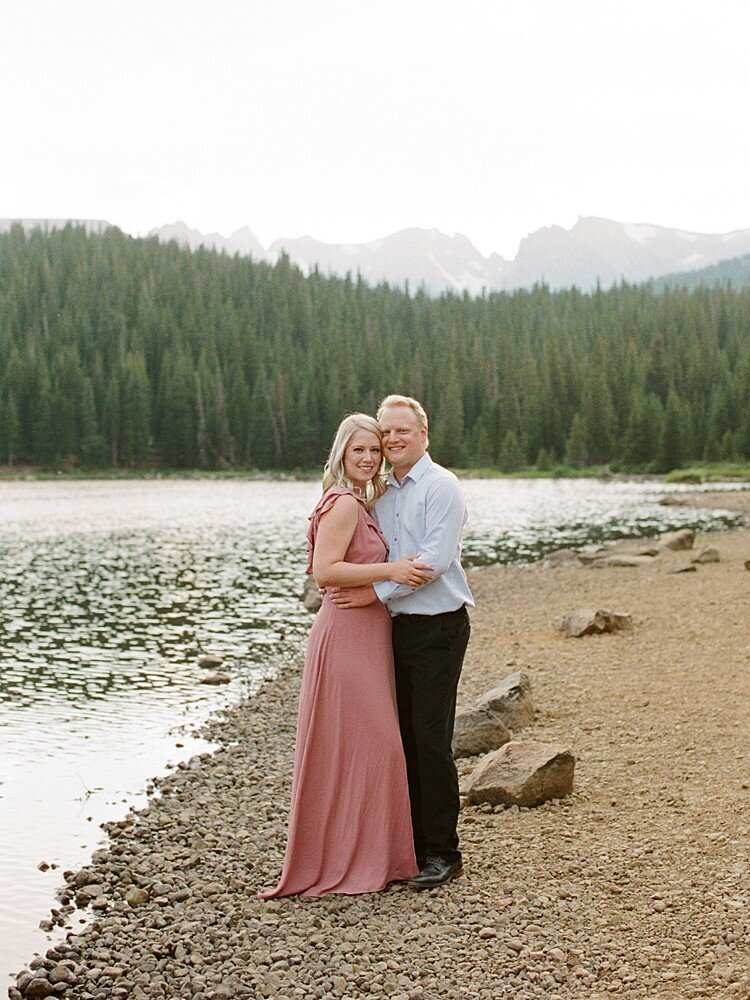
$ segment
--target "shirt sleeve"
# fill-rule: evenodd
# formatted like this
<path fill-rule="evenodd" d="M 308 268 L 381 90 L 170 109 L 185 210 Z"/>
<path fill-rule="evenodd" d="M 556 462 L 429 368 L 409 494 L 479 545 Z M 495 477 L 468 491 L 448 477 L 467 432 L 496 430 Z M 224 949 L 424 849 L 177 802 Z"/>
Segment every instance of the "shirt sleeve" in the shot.
<path fill-rule="evenodd" d="M 459 482 L 451 478 L 446 477 L 438 479 L 428 487 L 425 503 L 425 532 L 418 547 L 419 561 L 433 567 L 433 581 L 420 589 L 429 588 L 436 579 L 447 571 L 456 557 L 466 516 L 465 500 Z M 373 585 L 377 597 L 382 603 L 414 593 L 415 588 L 389 581 L 379 581 Z"/>

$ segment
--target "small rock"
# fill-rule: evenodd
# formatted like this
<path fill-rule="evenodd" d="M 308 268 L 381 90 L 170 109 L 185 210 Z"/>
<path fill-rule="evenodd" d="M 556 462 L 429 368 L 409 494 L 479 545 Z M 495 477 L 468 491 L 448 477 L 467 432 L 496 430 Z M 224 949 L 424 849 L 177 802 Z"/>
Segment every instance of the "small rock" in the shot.
<path fill-rule="evenodd" d="M 218 895 L 224 892 L 224 886 L 217 882 L 213 882 L 203 886 L 203 895 L 209 897 L 214 895 Z"/>
<path fill-rule="evenodd" d="M 718 549 L 714 547 L 708 546 L 701 549 L 696 555 L 691 558 L 691 562 L 701 564 L 716 563 L 720 562 L 720 554 Z"/>
<path fill-rule="evenodd" d="M 632 622 L 632 616 L 621 612 L 615 612 L 608 610 L 579 609 L 565 614 L 560 625 L 563 632 L 572 637 L 578 637 L 600 633 L 609 632 L 629 626 Z"/>
<path fill-rule="evenodd" d="M 670 494 L 663 497 L 659 500 L 659 504 L 663 506 L 687 506 L 687 501 L 683 498 L 674 494 Z"/>
<path fill-rule="evenodd" d="M 73 879 L 73 883 L 76 888 L 82 888 L 90 884 L 95 884 L 99 877 L 92 871 L 86 869 L 82 869 L 76 873 Z"/>
<path fill-rule="evenodd" d="M 44 872 L 48 871 L 50 869 L 50 865 L 45 861 L 41 861 L 37 866 L 38 870 Z"/>
<path fill-rule="evenodd" d="M 62 983 L 69 984 L 73 984 L 76 982 L 76 978 L 74 974 L 66 965 L 58 964 L 51 969 L 49 973 L 49 981 L 53 984 Z"/>
<path fill-rule="evenodd" d="M 84 899 L 92 899 L 104 895 L 104 889 L 101 885 L 94 883 L 88 883 L 78 891 L 78 896 Z"/>
<path fill-rule="evenodd" d="M 660 539 L 658 548 L 662 550 L 667 549 L 676 551 L 692 549 L 696 532 L 688 527 L 665 535 Z"/>
<path fill-rule="evenodd" d="M 534 722 L 534 708 L 531 692 L 531 683 L 527 674 L 517 671 L 506 676 L 499 685 L 482 695 L 477 701 L 477 708 L 492 711 L 511 730 L 520 729 Z"/>
<path fill-rule="evenodd" d="M 692 573 L 697 572 L 697 566 L 692 563 L 681 563 L 673 566 L 667 570 L 668 574 Z"/>
<path fill-rule="evenodd" d="M 750 560 L 746 560 L 744 563 L 744 566 L 746 570 L 750 571 Z"/>
<path fill-rule="evenodd" d="M 491 939 L 497 936 L 495 929 L 490 927 L 484 927 L 479 932 L 479 937 L 483 939 Z"/>
<path fill-rule="evenodd" d="M 201 677 L 200 682 L 201 684 L 212 685 L 221 685 L 230 683 L 232 678 L 228 675 L 224 674 L 214 673 Z"/>
<path fill-rule="evenodd" d="M 515 805 L 523 807 L 537 806 L 548 800 L 568 797 L 572 790 L 575 759 L 568 749 L 560 746 L 529 741 L 514 741 L 506 744 L 483 760 L 472 773 L 466 794 L 472 804 L 488 803 L 492 805 Z"/>
<path fill-rule="evenodd" d="M 634 554 L 620 554 L 614 553 L 594 559 L 588 563 L 588 568 L 592 569 L 613 568 L 635 568 L 653 563 L 653 559 L 650 555 Z"/>
<path fill-rule="evenodd" d="M 207 669 L 218 669 L 223 664 L 224 660 L 221 656 L 210 654 L 208 654 L 201 657 L 198 661 L 199 667 Z"/>
<path fill-rule="evenodd" d="M 39 978 L 35 978 L 27 985 L 24 991 L 24 997 L 29 998 L 45 998 L 50 996 L 54 992 L 53 987 L 47 979 Z"/>
<path fill-rule="evenodd" d="M 145 889 L 141 888 L 133 887 L 126 892 L 125 900 L 131 907 L 135 907 L 147 903 L 149 899 L 149 894 Z"/>
<path fill-rule="evenodd" d="M 306 609 L 311 612 L 316 613 L 320 608 L 322 603 L 322 599 L 317 582 L 313 575 L 308 575 L 305 580 L 303 591 L 303 602 Z"/>
<path fill-rule="evenodd" d="M 454 758 L 463 758 L 479 755 L 496 749 L 511 739 L 511 733 L 497 714 L 486 709 L 468 707 L 458 709 L 456 713 L 452 747 Z"/>

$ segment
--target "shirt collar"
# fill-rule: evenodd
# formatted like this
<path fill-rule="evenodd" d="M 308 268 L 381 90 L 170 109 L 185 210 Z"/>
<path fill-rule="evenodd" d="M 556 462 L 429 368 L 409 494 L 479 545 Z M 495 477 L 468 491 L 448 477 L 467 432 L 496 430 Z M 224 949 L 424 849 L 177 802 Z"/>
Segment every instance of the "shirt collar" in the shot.
<path fill-rule="evenodd" d="M 400 485 L 392 469 L 387 480 L 389 484 L 397 487 L 402 486 L 407 479 L 411 479 L 415 483 L 419 481 L 433 464 L 432 459 L 427 451 L 404 477 Z"/>

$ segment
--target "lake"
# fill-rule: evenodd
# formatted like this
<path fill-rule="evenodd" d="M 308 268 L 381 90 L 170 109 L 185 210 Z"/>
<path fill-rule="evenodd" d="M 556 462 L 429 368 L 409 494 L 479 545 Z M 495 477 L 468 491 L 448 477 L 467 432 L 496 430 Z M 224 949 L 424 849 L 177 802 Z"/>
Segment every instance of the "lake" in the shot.
<path fill-rule="evenodd" d="M 80 867 L 104 841 L 99 823 L 124 816 L 130 805 L 145 804 L 149 779 L 210 746 L 190 734 L 206 716 L 250 693 L 286 659 L 296 655 L 312 620 L 299 601 L 304 572 L 306 518 L 319 496 L 318 483 L 241 480 L 164 480 L 138 481 L 0 482 L 0 872 L 0 967 L 8 976 L 57 938 L 38 930 L 38 920 L 48 917 L 63 869 Z M 738 522 L 728 513 L 658 505 L 661 496 L 689 488 L 650 482 L 496 479 L 463 481 L 470 513 L 465 539 L 465 566 L 531 561 L 556 548 L 656 533 L 688 524 L 706 530 Z M 197 659 L 203 653 L 221 654 L 233 681 L 221 689 L 202 684 Z M 42 872 L 37 867 L 42 861 L 59 866 Z"/>

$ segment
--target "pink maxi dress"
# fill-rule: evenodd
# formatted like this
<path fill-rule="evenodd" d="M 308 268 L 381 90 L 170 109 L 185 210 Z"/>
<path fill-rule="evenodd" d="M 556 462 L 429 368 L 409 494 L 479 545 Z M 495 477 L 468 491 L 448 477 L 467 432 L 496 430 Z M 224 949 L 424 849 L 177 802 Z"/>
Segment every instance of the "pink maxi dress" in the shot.
<path fill-rule="evenodd" d="M 326 594 L 309 635 L 300 695 L 288 838 L 281 880 L 275 889 L 260 893 L 262 899 L 291 895 L 320 896 L 330 893 L 352 894 L 379 891 L 392 881 L 413 877 L 418 871 L 414 852 L 405 761 L 399 732 L 389 611 L 379 601 L 360 609 L 339 610 Z M 387 560 L 387 544 L 360 497 L 358 523 L 344 559 L 349 563 L 379 563 Z M 327 492 L 311 514 L 308 536 L 308 572 L 312 572 L 312 556 L 319 520 L 348 489 L 336 486 Z"/>

